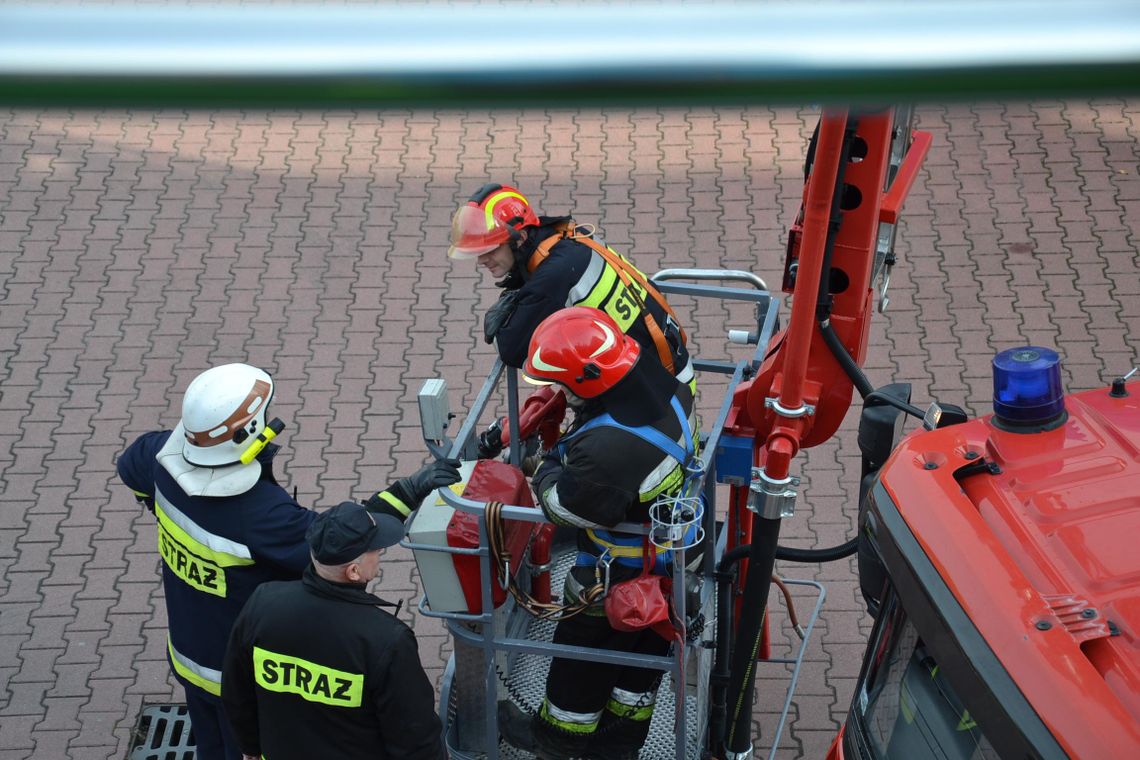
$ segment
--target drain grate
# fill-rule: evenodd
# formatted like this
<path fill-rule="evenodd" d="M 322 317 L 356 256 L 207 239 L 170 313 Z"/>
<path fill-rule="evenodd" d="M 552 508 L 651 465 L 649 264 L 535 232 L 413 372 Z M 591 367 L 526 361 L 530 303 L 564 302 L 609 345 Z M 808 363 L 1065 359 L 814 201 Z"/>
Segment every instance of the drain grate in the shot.
<path fill-rule="evenodd" d="M 196 754 L 187 707 L 183 704 L 152 704 L 143 706 L 134 730 L 131 747 L 125 760 L 195 760 Z"/>

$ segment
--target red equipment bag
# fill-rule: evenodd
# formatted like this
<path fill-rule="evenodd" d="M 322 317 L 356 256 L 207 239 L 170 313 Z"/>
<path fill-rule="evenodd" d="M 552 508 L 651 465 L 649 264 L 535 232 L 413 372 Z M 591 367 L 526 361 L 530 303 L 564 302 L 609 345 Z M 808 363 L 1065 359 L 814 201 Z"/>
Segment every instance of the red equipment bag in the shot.
<path fill-rule="evenodd" d="M 530 507 L 534 506 L 531 490 L 522 472 L 508 463 L 485 459 L 477 462 L 463 490 L 463 497 L 480 501 L 496 501 Z M 454 555 L 453 560 L 457 575 L 467 601 L 469 613 L 479 614 L 482 610 L 479 557 L 471 555 Z M 460 548 L 479 548 L 480 540 L 477 515 L 456 510 L 446 529 L 448 546 Z M 533 523 L 511 520 L 506 523 L 507 545 L 510 553 L 512 573 L 524 562 L 525 550 L 533 532 L 543 527 Z M 497 608 L 506 599 L 506 592 L 497 582 L 492 589 L 493 604 Z"/>
<path fill-rule="evenodd" d="M 675 639 L 677 634 L 672 621 L 672 609 L 670 597 L 672 590 L 672 578 L 651 573 L 651 564 L 648 537 L 645 542 L 642 574 L 636 578 L 612 585 L 604 598 L 604 610 L 611 627 L 619 631 L 634 632 L 650 628 L 667 640 Z"/>

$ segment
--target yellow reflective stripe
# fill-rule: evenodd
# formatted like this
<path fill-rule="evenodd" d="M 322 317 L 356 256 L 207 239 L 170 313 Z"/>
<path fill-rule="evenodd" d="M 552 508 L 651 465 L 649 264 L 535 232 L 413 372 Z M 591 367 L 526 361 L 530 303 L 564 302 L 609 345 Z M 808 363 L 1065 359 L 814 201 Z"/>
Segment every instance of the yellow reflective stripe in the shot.
<path fill-rule="evenodd" d="M 338 707 L 360 708 L 363 698 L 363 674 L 353 674 L 318 664 L 299 658 L 272 652 L 255 646 L 253 652 L 255 682 L 264 689 L 270 691 L 295 694 L 308 701 Z"/>
<path fill-rule="evenodd" d="M 161 527 L 176 541 L 192 553 L 221 567 L 242 566 L 253 565 L 255 561 L 251 558 L 213 548 L 194 538 L 165 511 L 162 504 L 163 500 L 159 499 L 156 503 L 156 508 L 155 512 Z M 206 534 L 211 538 L 215 538 L 238 549 L 249 552 L 244 546 L 212 534 Z M 195 526 L 203 534 L 208 533 L 196 525 Z M 185 520 L 185 516 L 180 516 Z"/>
<path fill-rule="evenodd" d="M 385 491 L 378 494 L 379 498 L 390 505 L 400 513 L 406 517 L 411 514 L 411 508 L 398 498 L 389 492 Z"/>
<path fill-rule="evenodd" d="M 591 540 L 597 544 L 606 548 L 611 556 L 628 558 L 631 557 L 639 558 L 643 556 L 644 550 L 644 545 L 630 546 L 621 545 L 607 541 L 599 537 L 594 529 L 587 529 L 587 534 Z M 663 548 L 650 544 L 651 548 L 655 555 L 668 551 L 668 548 Z"/>
<path fill-rule="evenodd" d="M 157 535 L 159 552 L 165 563 L 175 575 L 193 588 L 202 592 L 225 598 L 226 594 L 226 579 L 224 569 L 216 564 L 196 556 L 190 552 L 186 546 L 178 542 L 164 527 L 168 524 L 159 520 Z"/>
<path fill-rule="evenodd" d="M 683 481 L 683 474 L 682 469 L 679 465 L 675 465 L 668 475 L 655 487 L 651 491 L 640 493 L 639 498 L 642 503 L 651 502 L 663 493 L 670 492 L 680 488 Z"/>
<path fill-rule="evenodd" d="M 595 713 L 575 713 L 563 710 L 551 704 L 545 698 L 540 711 L 540 718 L 544 721 L 568 732 L 581 734 L 586 733 L 593 733 L 597 728 L 601 718 L 602 710 Z"/>
<path fill-rule="evenodd" d="M 485 209 L 486 229 L 491 230 L 495 228 L 496 222 L 493 212 L 495 207 L 501 200 L 513 197 L 519 199 L 529 206 L 529 202 L 522 194 L 506 191 L 493 194 L 485 203 Z"/>
<path fill-rule="evenodd" d="M 177 674 L 187 681 L 215 696 L 221 696 L 221 672 L 201 665 L 176 650 L 168 636 L 168 649 L 173 667 Z"/>
<path fill-rule="evenodd" d="M 586 296 L 575 304 L 601 309 L 613 318 L 623 332 L 627 332 L 641 313 L 639 302 L 643 303 L 649 292 L 632 277 L 628 286 L 621 281 L 618 271 L 600 254 L 594 251 L 593 256 L 602 261 L 605 266 L 597 281 Z M 611 248 L 606 247 L 610 254 L 626 263 L 631 270 L 640 274 L 626 259 Z"/>
<path fill-rule="evenodd" d="M 625 286 L 619 283 L 616 287 L 613 296 L 607 300 L 603 307 L 605 312 L 614 319 L 623 332 L 627 332 L 642 311 L 635 300 L 630 296 L 629 291 Z M 632 284 L 633 288 L 638 289 L 636 284 Z"/>
<path fill-rule="evenodd" d="M 966 731 L 971 730 L 977 727 L 976 721 L 973 719 L 968 710 L 964 710 L 962 714 L 959 722 L 956 728 L 956 731 Z"/>
<path fill-rule="evenodd" d="M 625 718 L 629 720 L 638 721 L 646 721 L 651 719 L 653 715 L 655 706 L 653 703 L 646 706 L 627 705 L 611 698 L 607 701 L 606 710 L 618 717 Z"/>
<path fill-rule="evenodd" d="M 900 686 L 899 702 L 902 715 L 907 724 L 913 724 L 915 717 L 915 713 L 913 705 L 913 698 L 906 683 L 904 681 Z"/>
<path fill-rule="evenodd" d="M 599 308 L 612 289 L 617 277 L 615 270 L 606 264 L 603 259 L 603 269 L 597 281 L 585 297 L 578 301 L 575 305 L 585 306 L 595 308 Z"/>
<path fill-rule="evenodd" d="M 132 489 L 131 489 L 133 494 L 137 497 L 141 499 L 150 499 L 150 494 Z"/>

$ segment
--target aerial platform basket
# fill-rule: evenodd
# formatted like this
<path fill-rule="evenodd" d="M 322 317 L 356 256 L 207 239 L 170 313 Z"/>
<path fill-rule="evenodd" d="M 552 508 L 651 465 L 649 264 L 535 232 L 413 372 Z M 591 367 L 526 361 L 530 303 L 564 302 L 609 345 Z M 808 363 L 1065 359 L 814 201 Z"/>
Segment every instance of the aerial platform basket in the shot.
<path fill-rule="evenodd" d="M 498 486 L 470 489 L 473 475 L 487 464 L 475 465 L 479 424 L 492 396 L 505 379 L 506 404 L 512 431 L 518 429 L 518 374 L 497 360 L 453 439 L 444 434 L 450 414 L 442 380 L 427 381 L 419 397 L 426 444 L 435 455 L 464 458 L 463 482 L 430 495 L 410 522 L 404 545 L 414 551 L 426 592 L 419 604 L 419 614 L 444 620 L 454 643 L 441 690 L 440 709 L 449 756 L 463 760 L 530 757 L 498 740 L 497 701 L 509 698 L 525 710 L 540 706 L 551 656 L 657 669 L 664 673 L 649 737 L 641 753 L 642 760 L 687 760 L 700 757 L 707 742 L 709 695 L 716 645 L 716 569 L 729 537 L 716 518 L 717 460 L 740 467 L 740 452 L 721 447 L 721 435 L 736 386 L 758 368 L 777 323 L 778 304 L 758 277 L 742 271 L 665 270 L 653 278 L 663 292 L 696 297 L 749 301 L 756 305 L 756 325 L 751 329 L 730 332 L 730 341 L 752 346 L 753 357 L 735 363 L 694 359 L 696 370 L 730 376 L 716 420 L 702 437 L 696 487 L 706 500 L 703 512 L 682 501 L 671 505 L 655 526 L 623 522 L 616 531 L 669 538 L 678 521 L 701 520 L 700 543 L 674 546 L 673 577 L 685 577 L 685 583 L 673 583 L 673 605 L 684 625 L 685 644 L 660 657 L 584 647 L 555 646 L 550 642 L 556 623 L 528 614 L 503 588 L 491 559 L 485 515 L 488 501 L 502 501 L 501 514 L 510 529 L 510 572 L 521 590 L 531 591 L 540 584 L 558 595 L 576 554 L 572 529 L 554 529 L 511 477 L 500 478 Z M 815 595 L 815 606 L 804 627 L 806 634 L 791 657 L 762 660 L 789 681 L 779 725 L 771 740 L 773 755 L 789 708 L 804 653 L 824 598 L 824 587 L 812 581 L 786 580 L 787 584 L 811 588 Z M 457 519 L 477 528 L 478 541 L 447 539 L 448 528 Z M 757 290 L 667 280 L 742 280 Z M 515 466 L 523 459 L 518 440 L 511 439 L 508 462 Z M 550 555 L 536 563 L 533 550 L 542 542 Z M 477 575 L 479 589 L 471 589 Z"/>

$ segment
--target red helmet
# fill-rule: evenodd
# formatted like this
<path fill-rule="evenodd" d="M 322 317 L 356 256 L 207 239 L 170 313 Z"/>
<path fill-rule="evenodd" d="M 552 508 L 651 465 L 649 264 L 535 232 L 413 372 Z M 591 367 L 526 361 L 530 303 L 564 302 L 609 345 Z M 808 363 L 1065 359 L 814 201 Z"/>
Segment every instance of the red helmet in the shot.
<path fill-rule="evenodd" d="M 452 219 L 451 244 L 448 253 L 449 257 L 460 259 L 472 259 L 489 252 L 512 239 L 510 229 L 519 230 L 527 226 L 539 225 L 539 220 L 526 197 L 513 187 L 496 184 L 487 184 L 457 210 Z"/>
<path fill-rule="evenodd" d="M 640 354 L 640 344 L 624 334 L 612 318 L 600 310 L 581 306 L 563 309 L 547 318 L 536 328 L 530 343 L 528 357 L 523 368 L 526 378 L 539 384 L 558 382 L 580 398 L 593 399 L 611 389 L 632 370 Z"/>

